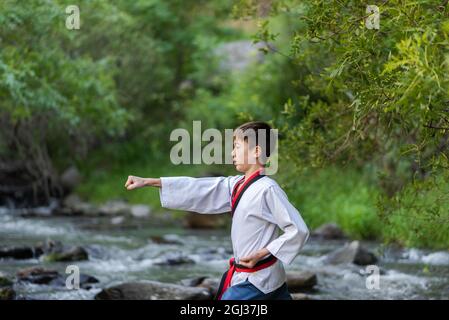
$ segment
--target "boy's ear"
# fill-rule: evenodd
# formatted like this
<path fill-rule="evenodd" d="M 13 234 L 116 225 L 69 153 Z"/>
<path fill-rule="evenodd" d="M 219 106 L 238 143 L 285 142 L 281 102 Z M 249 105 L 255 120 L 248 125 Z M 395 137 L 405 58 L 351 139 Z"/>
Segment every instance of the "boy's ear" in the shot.
<path fill-rule="evenodd" d="M 257 145 L 255 148 L 255 156 L 257 157 L 261 157 L 262 155 L 262 151 L 261 147 Z"/>

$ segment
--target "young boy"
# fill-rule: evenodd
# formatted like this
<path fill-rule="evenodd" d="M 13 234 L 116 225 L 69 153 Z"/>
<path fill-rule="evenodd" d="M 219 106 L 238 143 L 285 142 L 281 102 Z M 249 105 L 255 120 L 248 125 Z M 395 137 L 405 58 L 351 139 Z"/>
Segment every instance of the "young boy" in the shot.
<path fill-rule="evenodd" d="M 292 262 L 309 237 L 309 231 L 299 213 L 289 201 L 286 194 L 274 180 L 264 174 L 265 163 L 271 152 L 273 139 L 270 126 L 263 122 L 249 122 L 238 127 L 234 135 L 233 162 L 237 170 L 245 174 L 236 176 L 201 178 L 181 177 L 143 178 L 129 176 L 125 186 L 129 190 L 145 186 L 153 186 L 160 187 L 160 198 L 162 207 L 211 214 L 231 212 L 232 218 L 231 238 L 233 249 L 233 256 L 230 260 L 230 268 L 223 275 L 216 299 L 227 300 L 276 299 L 292 299 L 287 287 L 284 265 Z M 265 130 L 265 141 L 258 141 L 258 130 Z M 252 130 L 256 133 L 254 143 L 245 132 Z M 278 227 L 284 232 L 278 237 Z"/>

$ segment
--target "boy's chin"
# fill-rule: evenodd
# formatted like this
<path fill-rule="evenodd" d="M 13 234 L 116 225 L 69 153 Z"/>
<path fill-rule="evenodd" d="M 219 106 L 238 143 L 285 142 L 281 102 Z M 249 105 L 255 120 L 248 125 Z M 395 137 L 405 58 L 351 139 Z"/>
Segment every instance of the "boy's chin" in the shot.
<path fill-rule="evenodd" d="M 244 166 L 237 164 L 235 164 L 235 167 L 238 172 L 246 172 L 245 168 L 244 167 Z"/>

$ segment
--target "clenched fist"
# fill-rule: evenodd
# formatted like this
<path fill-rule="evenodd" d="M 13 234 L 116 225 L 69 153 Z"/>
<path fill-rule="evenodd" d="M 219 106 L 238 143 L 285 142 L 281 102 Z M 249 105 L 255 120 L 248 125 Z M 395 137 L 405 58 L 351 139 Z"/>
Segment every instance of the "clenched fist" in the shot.
<path fill-rule="evenodd" d="M 134 176 L 128 176 L 128 178 L 125 184 L 125 188 L 127 188 L 127 190 L 131 190 L 143 187 L 146 185 L 145 178 L 138 177 Z"/>
<path fill-rule="evenodd" d="M 160 179 L 150 178 L 143 178 L 135 176 L 128 176 L 128 178 L 125 184 L 125 188 L 127 188 L 127 190 L 131 190 L 147 186 L 152 186 L 159 187 L 161 186 Z"/>

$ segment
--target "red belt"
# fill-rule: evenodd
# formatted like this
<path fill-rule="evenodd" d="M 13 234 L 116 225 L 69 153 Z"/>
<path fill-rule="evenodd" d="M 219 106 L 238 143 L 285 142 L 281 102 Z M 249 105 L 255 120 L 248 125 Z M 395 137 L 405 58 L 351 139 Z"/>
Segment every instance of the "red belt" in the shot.
<path fill-rule="evenodd" d="M 277 260 L 276 256 L 270 255 L 268 257 L 261 260 L 257 262 L 253 268 L 249 268 L 244 266 L 240 264 L 236 264 L 233 256 L 229 261 L 230 266 L 228 270 L 223 274 L 217 294 L 214 300 L 221 300 L 221 296 L 227 289 L 231 283 L 232 277 L 235 271 L 240 272 L 245 272 L 252 273 L 268 267 L 274 264 Z"/>

